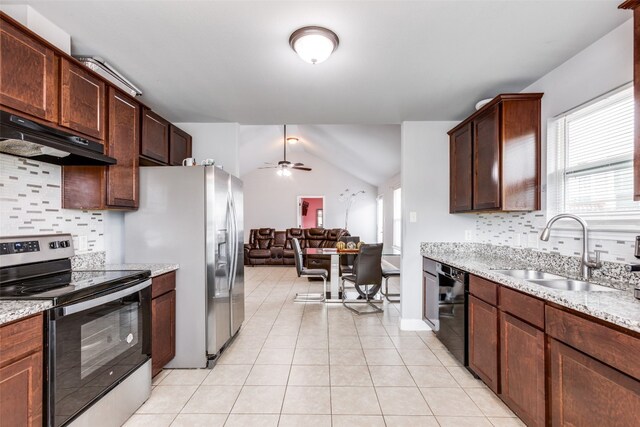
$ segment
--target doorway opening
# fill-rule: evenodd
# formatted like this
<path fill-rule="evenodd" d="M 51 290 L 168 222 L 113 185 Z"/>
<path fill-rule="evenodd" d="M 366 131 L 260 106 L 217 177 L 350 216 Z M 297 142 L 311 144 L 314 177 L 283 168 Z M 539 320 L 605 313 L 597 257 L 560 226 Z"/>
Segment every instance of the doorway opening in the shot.
<path fill-rule="evenodd" d="M 303 229 L 310 228 L 323 228 L 325 223 L 324 219 L 325 215 L 324 196 L 297 196 L 297 211 L 298 227 Z"/>

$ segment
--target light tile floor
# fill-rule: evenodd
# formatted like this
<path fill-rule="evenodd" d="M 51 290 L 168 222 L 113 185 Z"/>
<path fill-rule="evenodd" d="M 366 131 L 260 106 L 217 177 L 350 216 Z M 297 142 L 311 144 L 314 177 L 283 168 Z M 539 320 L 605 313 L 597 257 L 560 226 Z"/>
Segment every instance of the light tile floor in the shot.
<path fill-rule="evenodd" d="M 458 363 L 431 332 L 412 332 L 399 330 L 399 304 L 385 304 L 384 314 L 355 316 L 340 305 L 292 302 L 296 292 L 318 292 L 322 285 L 297 278 L 293 268 L 275 267 L 245 268 L 246 319 L 238 337 L 224 353 L 213 370 L 164 370 L 154 379 L 151 398 L 125 423 L 126 427 L 147 426 L 256 426 L 352 427 L 487 426 L 511 427 L 524 425 L 492 392 Z"/>

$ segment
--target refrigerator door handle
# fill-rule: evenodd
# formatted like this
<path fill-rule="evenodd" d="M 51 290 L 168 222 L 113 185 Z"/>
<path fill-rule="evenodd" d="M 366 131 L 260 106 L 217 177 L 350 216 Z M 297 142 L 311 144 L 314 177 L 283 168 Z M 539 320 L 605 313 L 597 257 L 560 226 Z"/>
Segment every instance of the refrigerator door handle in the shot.
<path fill-rule="evenodd" d="M 233 209 L 233 205 L 232 198 L 229 192 L 227 202 L 229 225 L 229 256 L 229 272 L 228 281 L 229 279 L 228 289 L 231 294 L 233 288 L 233 284 L 235 271 L 235 239 L 236 241 L 235 233 L 234 214 Z"/>
<path fill-rule="evenodd" d="M 232 236 L 233 234 L 232 245 L 233 257 L 231 258 L 232 266 L 231 283 L 230 290 L 233 289 L 237 272 L 237 266 L 238 256 L 237 258 L 238 247 L 237 224 L 235 203 L 232 192 L 230 192 L 229 197 L 231 209 Z"/>

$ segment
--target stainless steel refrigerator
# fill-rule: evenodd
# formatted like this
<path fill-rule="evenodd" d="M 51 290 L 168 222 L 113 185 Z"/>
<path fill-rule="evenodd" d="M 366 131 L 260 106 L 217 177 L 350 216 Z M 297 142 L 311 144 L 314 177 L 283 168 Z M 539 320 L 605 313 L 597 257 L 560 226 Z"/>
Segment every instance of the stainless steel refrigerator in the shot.
<path fill-rule="evenodd" d="M 208 360 L 218 355 L 223 346 L 237 333 L 244 319 L 243 218 L 242 181 L 215 166 L 173 167 L 140 167 L 140 193 L 139 210 L 124 214 L 124 260 L 128 263 L 174 263 L 179 265 L 176 275 L 176 357 L 166 366 L 170 368 L 206 368 Z"/>

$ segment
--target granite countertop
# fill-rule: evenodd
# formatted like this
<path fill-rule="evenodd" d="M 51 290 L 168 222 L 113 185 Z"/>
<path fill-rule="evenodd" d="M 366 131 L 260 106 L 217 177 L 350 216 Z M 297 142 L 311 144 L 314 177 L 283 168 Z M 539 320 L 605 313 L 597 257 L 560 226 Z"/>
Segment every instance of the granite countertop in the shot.
<path fill-rule="evenodd" d="M 52 306 L 51 301 L 27 300 L 2 300 L 0 303 L 0 325 L 14 321 L 46 310 Z"/>
<path fill-rule="evenodd" d="M 640 300 L 634 298 L 632 288 L 621 286 L 613 281 L 602 280 L 593 280 L 593 282 L 618 288 L 616 292 L 600 291 L 569 291 L 553 289 L 499 273 L 493 270 L 502 269 L 514 269 L 535 268 L 539 270 L 563 274 L 558 265 L 542 264 L 537 265 L 523 260 L 517 255 L 509 256 L 508 249 L 501 249 L 499 254 L 490 250 L 477 250 L 469 249 L 460 251 L 460 245 L 447 247 L 443 244 L 428 243 L 422 245 L 421 252 L 423 256 L 454 267 L 534 296 L 634 331 L 640 332 Z M 575 278 L 575 274 L 565 271 L 563 275 Z"/>
<path fill-rule="evenodd" d="M 106 264 L 92 269 L 97 270 L 151 270 L 151 277 L 155 277 L 179 269 L 179 264 L 157 263 L 127 263 L 125 264 Z"/>

